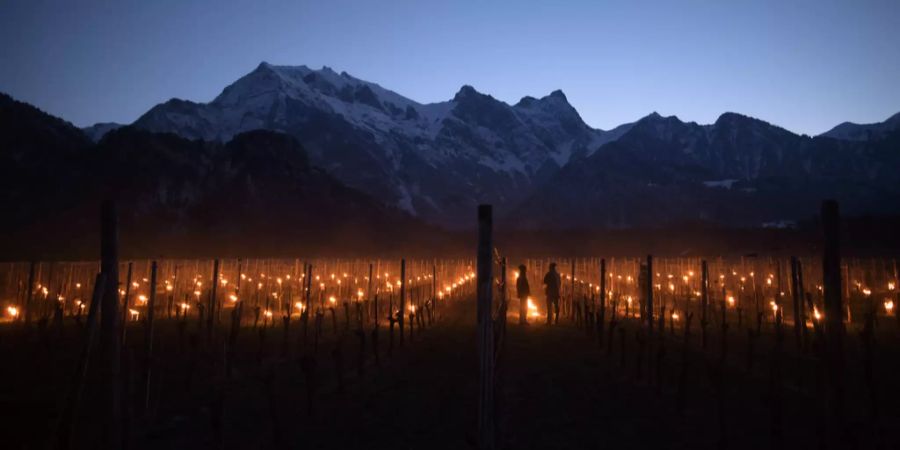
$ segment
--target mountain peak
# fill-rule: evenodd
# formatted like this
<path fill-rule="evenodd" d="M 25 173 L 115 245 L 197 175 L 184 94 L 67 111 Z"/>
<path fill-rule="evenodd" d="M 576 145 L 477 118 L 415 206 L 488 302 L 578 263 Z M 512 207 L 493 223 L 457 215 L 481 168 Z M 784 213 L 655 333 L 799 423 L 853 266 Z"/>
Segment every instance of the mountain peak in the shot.
<path fill-rule="evenodd" d="M 846 121 L 821 134 L 821 136 L 844 140 L 857 141 L 866 141 L 881 138 L 894 131 L 900 128 L 900 113 L 896 113 L 882 122 L 870 123 L 863 123 L 863 124 Z"/>
<path fill-rule="evenodd" d="M 553 98 L 557 98 L 567 102 L 567 98 L 561 89 L 556 89 L 549 94 L 549 97 Z"/>
<path fill-rule="evenodd" d="M 254 72 L 271 70 L 275 69 L 273 65 L 265 61 L 261 61 L 254 71 Z"/>
<path fill-rule="evenodd" d="M 735 121 L 748 120 L 759 120 L 749 116 L 734 112 L 726 111 L 720 115 L 716 121 L 716 123 L 723 122 Z"/>
<path fill-rule="evenodd" d="M 747 123 L 752 122 L 758 120 L 738 113 L 730 112 L 724 112 L 719 116 L 715 122 L 715 125 L 733 125 L 743 123 Z"/>
<path fill-rule="evenodd" d="M 535 98 L 531 96 L 525 96 L 520 99 L 520 101 L 514 106 L 519 107 L 529 107 L 535 104 L 535 103 L 539 101 Z"/>
<path fill-rule="evenodd" d="M 788 131 L 781 128 L 766 121 L 753 117 L 733 112 L 725 112 L 719 116 L 714 125 L 715 126 L 731 126 L 752 127 L 758 129 L 778 130 L 793 134 Z"/>
<path fill-rule="evenodd" d="M 478 96 L 483 95 L 470 85 L 463 85 L 455 95 L 454 97 L 454 101 L 458 101 L 474 96 Z"/>
<path fill-rule="evenodd" d="M 553 91 L 549 94 L 539 99 L 531 96 L 524 96 L 513 106 L 521 108 L 529 108 L 541 105 L 563 105 L 571 107 L 568 102 L 567 98 L 561 90 L 558 89 Z"/>
<path fill-rule="evenodd" d="M 272 73 L 284 75 L 294 72 L 306 73 L 313 71 L 304 65 L 278 65 L 272 64 L 266 61 L 262 61 L 255 69 L 248 74 L 249 75 L 257 73 Z M 323 66 L 323 70 L 328 67 Z"/>

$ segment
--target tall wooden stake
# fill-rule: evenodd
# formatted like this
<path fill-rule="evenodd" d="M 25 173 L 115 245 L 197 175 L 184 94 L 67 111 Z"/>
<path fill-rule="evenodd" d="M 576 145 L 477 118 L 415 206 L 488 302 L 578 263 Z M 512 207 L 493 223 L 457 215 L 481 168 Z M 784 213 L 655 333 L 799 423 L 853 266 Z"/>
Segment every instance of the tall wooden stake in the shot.
<path fill-rule="evenodd" d="M 31 261 L 29 265 L 29 270 L 28 283 L 26 289 L 25 316 L 25 324 L 26 328 L 30 327 L 31 323 L 32 311 L 32 300 L 34 288 L 35 266 L 36 265 L 34 261 Z"/>
<path fill-rule="evenodd" d="M 479 366 L 478 435 L 478 447 L 483 450 L 492 450 L 494 446 L 494 339 L 492 315 L 492 299 L 493 287 L 492 264 L 492 207 L 488 205 L 478 205 L 478 220 L 479 228 L 477 254 L 477 310 Z"/>
<path fill-rule="evenodd" d="M 66 401 L 63 406 L 57 431 L 57 449 L 64 450 L 72 447 L 76 418 L 80 415 L 81 397 L 87 378 L 87 372 L 96 332 L 97 317 L 105 288 L 105 276 L 101 273 L 96 276 L 92 298 L 87 316 L 79 360 L 67 394 Z"/>
<path fill-rule="evenodd" d="M 145 386 L 144 399 L 144 405 L 145 411 L 149 410 L 150 403 L 151 381 L 152 357 L 154 330 L 155 303 L 157 282 L 157 262 L 152 260 L 151 267 L 151 273 L 149 291 L 149 297 L 147 307 L 147 317 L 145 339 L 145 352 L 144 350 L 145 363 L 144 367 L 145 371 L 144 382 Z"/>
<path fill-rule="evenodd" d="M 115 448 L 121 444 L 120 433 L 121 422 L 120 385 L 120 352 L 121 338 L 118 308 L 118 279 L 118 226 L 116 207 L 114 201 L 105 201 L 102 206 L 101 215 L 101 271 L 105 279 L 105 287 L 101 303 L 100 352 L 101 357 L 99 398 L 97 403 L 101 410 L 102 448 Z"/>
<path fill-rule="evenodd" d="M 599 301 L 598 333 L 598 340 L 600 345 L 603 345 L 606 305 L 606 263 L 605 259 L 600 259 L 600 277 L 599 286 L 600 290 Z"/>
<path fill-rule="evenodd" d="M 653 268 L 653 259 L 652 255 L 648 255 L 646 260 L 647 272 L 645 291 L 646 301 L 646 310 L 649 334 L 652 336 L 653 330 L 653 276 L 654 275 Z"/>
<path fill-rule="evenodd" d="M 400 290 L 398 322 L 399 328 L 399 344 L 402 348 L 404 341 L 404 318 L 406 306 L 405 303 L 405 296 L 407 284 L 406 275 L 406 263 L 405 259 L 401 259 L 400 278 Z"/>
<path fill-rule="evenodd" d="M 212 342 L 214 333 L 216 314 L 217 316 L 217 287 L 219 283 L 219 259 L 215 259 L 213 266 L 213 275 L 209 301 L 207 323 L 208 329 L 207 329 L 209 341 Z"/>
<path fill-rule="evenodd" d="M 708 321 L 709 295 L 708 290 L 709 285 L 708 266 L 706 260 L 701 260 L 701 322 L 702 344 L 703 348 L 706 348 L 707 342 L 707 334 L 706 332 Z"/>
<path fill-rule="evenodd" d="M 127 273 L 125 282 L 124 297 L 122 302 L 121 329 L 121 341 L 124 346 L 126 339 L 126 332 L 129 313 L 131 288 L 132 284 L 133 262 L 128 262 Z"/>
<path fill-rule="evenodd" d="M 570 292 L 568 304 L 568 312 L 573 320 L 576 320 L 575 303 L 575 280 L 576 262 L 574 257 L 571 262 L 570 285 Z"/>
<path fill-rule="evenodd" d="M 432 300 L 431 316 L 432 322 L 436 318 L 437 301 L 438 297 L 437 295 L 436 270 L 436 266 L 432 263 L 432 290 L 431 294 Z"/>
<path fill-rule="evenodd" d="M 804 318 L 801 312 L 803 308 L 801 307 L 803 295 L 799 286 L 799 275 L 798 271 L 799 261 L 797 257 L 791 257 L 791 288 L 794 326 L 794 330 L 796 345 L 798 349 L 802 349 L 802 327 L 804 322 Z"/>
<path fill-rule="evenodd" d="M 373 264 L 369 262 L 368 269 L 367 289 L 366 291 L 367 306 L 369 308 L 370 303 L 373 299 L 372 287 L 373 281 Z M 371 310 L 367 308 L 367 316 L 371 314 Z M 376 310 L 376 318 L 377 316 L 377 308 Z"/>
<path fill-rule="evenodd" d="M 825 238 L 823 258 L 823 281 L 825 318 L 826 364 L 830 389 L 830 408 L 835 428 L 843 435 L 844 402 L 844 380 L 843 336 L 844 332 L 843 323 L 841 264 L 839 231 L 840 219 L 838 204 L 835 200 L 827 200 L 823 203 L 821 213 Z"/>

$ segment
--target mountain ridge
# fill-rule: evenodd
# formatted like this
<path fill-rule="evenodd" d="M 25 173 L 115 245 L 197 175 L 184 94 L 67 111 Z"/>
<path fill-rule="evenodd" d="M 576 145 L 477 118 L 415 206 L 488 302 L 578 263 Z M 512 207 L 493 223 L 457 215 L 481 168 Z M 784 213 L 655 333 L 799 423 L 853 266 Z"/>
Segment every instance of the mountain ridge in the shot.
<path fill-rule="evenodd" d="M 800 201 L 817 203 L 800 188 L 821 188 L 823 193 L 843 197 L 874 209 L 876 192 L 894 198 L 896 180 L 886 168 L 897 167 L 892 151 L 880 143 L 893 142 L 891 126 L 865 140 L 800 135 L 757 118 L 726 110 L 712 124 L 700 124 L 654 113 L 606 131 L 587 126 L 561 89 L 540 97 L 525 96 L 511 105 L 464 83 L 448 101 L 422 104 L 381 86 L 329 68 L 275 65 L 264 62 L 226 87 L 211 101 L 203 104 L 174 98 L 154 106 L 131 125 L 136 128 L 213 142 L 226 142 L 238 134 L 261 129 L 287 134 L 300 142 L 313 164 L 350 187 L 433 224 L 451 228 L 471 226 L 471 211 L 480 203 L 493 203 L 499 215 L 517 221 L 534 202 L 554 202 L 546 193 L 563 186 L 592 199 L 590 189 L 607 189 L 596 200 L 598 204 L 619 204 L 603 195 L 624 198 L 639 192 L 649 197 L 666 195 L 652 186 L 670 186 L 678 195 L 708 198 L 711 206 L 727 200 L 744 205 L 740 214 L 724 204 L 707 211 L 686 200 L 680 208 L 654 207 L 658 215 L 622 207 L 612 216 L 596 218 L 603 226 L 644 226 L 649 222 L 668 223 L 699 218 L 744 226 L 798 218 L 784 212 L 807 211 L 798 207 Z M 566 208 L 556 204 L 557 216 L 545 215 L 545 226 L 568 226 L 591 202 L 572 202 Z M 780 185 L 787 198 L 770 198 Z"/>
<path fill-rule="evenodd" d="M 888 133 L 895 130 L 900 129 L 900 111 L 885 120 L 881 122 L 870 123 L 866 124 L 857 124 L 849 121 L 844 122 L 821 134 L 819 136 L 844 140 L 865 141 L 875 139 L 882 138 Z"/>
<path fill-rule="evenodd" d="M 310 163 L 306 150 L 291 136 L 267 130 L 255 130 L 238 134 L 225 143 L 186 139 L 171 133 L 155 133 L 129 126 L 117 128 L 95 143 L 81 130 L 30 105 L 0 95 L 0 195 L 0 205 L 7 213 L 0 223 L 0 254 L 7 258 L 17 255 L 92 255 L 98 235 L 97 216 L 102 200 L 116 199 L 124 247 L 141 254 L 244 254 L 292 252 L 326 252 L 325 245 L 339 252 L 366 251 L 403 237 L 414 240 L 435 228 L 342 183 Z"/>
<path fill-rule="evenodd" d="M 604 142 L 604 132 L 586 125 L 561 91 L 513 107 L 465 84 L 450 101 L 422 104 L 380 86 L 328 68 L 313 70 L 305 66 L 279 66 L 263 63 L 227 87 L 209 103 L 172 100 L 153 107 L 132 125 L 152 131 L 171 132 L 191 139 L 224 140 L 236 133 L 260 128 L 289 133 L 309 149 L 313 161 L 350 186 L 367 190 L 388 203 L 431 221 L 452 227 L 467 223 L 463 215 L 479 202 L 491 202 L 500 205 L 515 203 L 570 160 L 591 153 Z"/>

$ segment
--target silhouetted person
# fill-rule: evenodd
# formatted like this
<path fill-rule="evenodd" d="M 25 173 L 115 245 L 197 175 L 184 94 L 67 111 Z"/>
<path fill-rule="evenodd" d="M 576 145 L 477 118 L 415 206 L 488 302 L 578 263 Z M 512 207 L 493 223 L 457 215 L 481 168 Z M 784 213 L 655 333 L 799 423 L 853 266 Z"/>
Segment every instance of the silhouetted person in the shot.
<path fill-rule="evenodd" d="M 519 271 L 518 276 L 516 281 L 517 297 L 519 300 L 520 308 L 519 323 L 523 325 L 527 325 L 527 316 L 528 312 L 527 305 L 528 298 L 530 295 L 530 287 L 527 278 L 525 265 L 521 265 L 518 267 Z"/>
<path fill-rule="evenodd" d="M 556 270 L 556 263 L 551 263 L 548 271 L 543 280 L 545 287 L 547 310 L 547 324 L 555 323 L 558 324 L 559 314 L 559 307 L 561 280 L 560 274 Z"/>

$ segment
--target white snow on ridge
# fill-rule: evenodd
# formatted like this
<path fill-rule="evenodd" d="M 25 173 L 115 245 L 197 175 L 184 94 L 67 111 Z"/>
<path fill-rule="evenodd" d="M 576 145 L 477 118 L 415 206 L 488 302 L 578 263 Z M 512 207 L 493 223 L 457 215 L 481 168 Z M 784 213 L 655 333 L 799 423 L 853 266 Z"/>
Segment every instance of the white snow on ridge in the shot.
<path fill-rule="evenodd" d="M 718 188 L 731 189 L 734 183 L 740 181 L 736 179 L 723 179 L 725 180 L 708 181 L 704 181 L 703 184 L 705 187 L 712 188 Z"/>
<path fill-rule="evenodd" d="M 303 66 L 278 66 L 262 62 L 258 68 L 224 89 L 211 103 L 199 105 L 197 113 L 204 123 L 190 123 L 190 117 L 176 117 L 179 113 L 169 112 L 169 120 L 178 126 L 201 131 L 205 138 L 227 140 L 237 133 L 257 128 L 281 126 L 290 123 L 287 108 L 291 102 L 303 104 L 310 108 L 339 115 L 353 125 L 372 134 L 376 141 L 395 158 L 399 149 L 396 139 L 416 141 L 414 147 L 427 163 L 434 165 L 460 156 L 470 158 L 493 170 L 526 174 L 540 167 L 549 157 L 559 166 L 565 165 L 572 157 L 576 147 L 588 155 L 605 143 L 618 137 L 621 133 L 604 132 L 584 126 L 586 136 L 573 140 L 571 132 L 563 123 L 583 123 L 560 91 L 509 108 L 522 130 L 491 130 L 463 122 L 454 123 L 456 127 L 470 127 L 478 144 L 468 149 L 465 144 L 448 146 L 437 141 L 457 105 L 457 100 L 427 104 L 422 104 L 373 83 L 358 79 L 344 72 L 339 74 L 328 67 L 316 70 Z M 479 148 L 490 150 L 485 155 Z"/>

